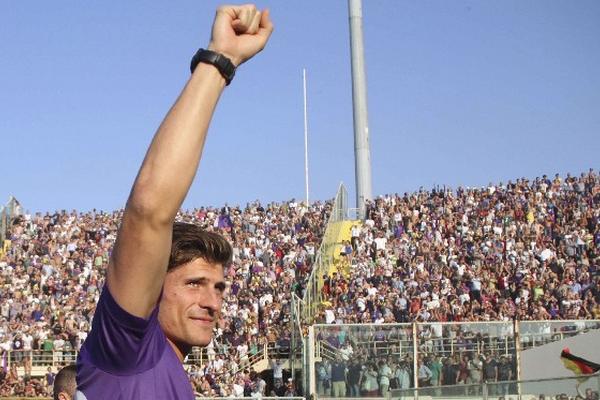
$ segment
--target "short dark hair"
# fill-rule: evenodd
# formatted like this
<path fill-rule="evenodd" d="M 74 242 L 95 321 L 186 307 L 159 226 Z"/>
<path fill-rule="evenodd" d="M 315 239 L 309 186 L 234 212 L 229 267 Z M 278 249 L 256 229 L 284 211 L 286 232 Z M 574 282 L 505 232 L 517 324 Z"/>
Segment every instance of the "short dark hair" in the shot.
<path fill-rule="evenodd" d="M 201 258 L 210 263 L 215 263 L 220 264 L 224 267 L 228 265 L 231 261 L 232 255 L 232 248 L 225 238 L 218 233 L 206 231 L 194 224 L 179 222 L 175 222 L 173 228 L 171 251 L 168 266 L 168 271 L 199 258 Z"/>
<path fill-rule="evenodd" d="M 56 376 L 53 387 L 53 400 L 59 400 L 58 394 L 62 392 L 68 394 L 70 398 L 74 398 L 77 387 L 76 379 L 77 373 L 77 369 L 75 364 L 71 364 L 61 369 Z"/>

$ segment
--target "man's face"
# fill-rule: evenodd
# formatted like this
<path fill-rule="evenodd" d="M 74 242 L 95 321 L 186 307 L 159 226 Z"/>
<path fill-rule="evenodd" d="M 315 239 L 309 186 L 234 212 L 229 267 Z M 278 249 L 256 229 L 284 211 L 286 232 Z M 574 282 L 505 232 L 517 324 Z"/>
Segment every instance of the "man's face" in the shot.
<path fill-rule="evenodd" d="M 158 317 L 161 327 L 171 344 L 176 346 L 184 356 L 191 346 L 205 346 L 211 341 L 213 329 L 217 323 L 220 313 L 225 285 L 222 266 L 218 264 L 211 264 L 200 258 L 176 268 L 166 274 Z"/>

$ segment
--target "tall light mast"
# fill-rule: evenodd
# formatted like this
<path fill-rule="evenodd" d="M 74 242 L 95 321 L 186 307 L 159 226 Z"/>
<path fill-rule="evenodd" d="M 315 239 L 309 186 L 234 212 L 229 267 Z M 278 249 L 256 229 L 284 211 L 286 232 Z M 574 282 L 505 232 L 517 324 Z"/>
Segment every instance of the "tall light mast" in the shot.
<path fill-rule="evenodd" d="M 371 167 L 367 109 L 367 99 L 366 80 L 362 26 L 362 7 L 361 0 L 348 0 L 351 50 L 352 83 L 355 153 L 356 206 L 359 210 L 359 218 L 364 219 L 366 215 L 366 200 L 372 199 Z"/>

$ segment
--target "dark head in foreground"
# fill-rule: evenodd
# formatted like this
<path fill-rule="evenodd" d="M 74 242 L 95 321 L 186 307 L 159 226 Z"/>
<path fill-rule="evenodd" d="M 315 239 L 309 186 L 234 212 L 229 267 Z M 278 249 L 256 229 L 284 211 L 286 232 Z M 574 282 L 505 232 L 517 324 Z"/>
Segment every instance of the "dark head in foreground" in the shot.
<path fill-rule="evenodd" d="M 75 394 L 77 386 L 76 382 L 76 378 L 77 372 L 76 365 L 72 364 L 74 365 L 69 365 L 61 369 L 56 376 L 53 387 L 53 400 L 70 400 L 74 399 Z"/>

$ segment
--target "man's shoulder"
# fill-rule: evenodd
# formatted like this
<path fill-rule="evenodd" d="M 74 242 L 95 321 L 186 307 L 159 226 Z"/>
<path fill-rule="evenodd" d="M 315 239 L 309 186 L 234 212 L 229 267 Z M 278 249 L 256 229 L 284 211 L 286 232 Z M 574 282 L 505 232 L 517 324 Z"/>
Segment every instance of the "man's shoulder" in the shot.
<path fill-rule="evenodd" d="M 139 318 L 130 314 L 119 306 L 106 286 L 105 287 L 98 302 L 91 330 L 87 336 L 82 347 L 82 361 L 88 362 L 109 373 L 124 374 L 134 371 L 139 372 L 147 369 L 159 362 L 167 345 L 166 338 L 158 322 L 158 306 L 153 312 L 148 319 Z"/>
<path fill-rule="evenodd" d="M 192 399 L 193 395 L 188 377 L 181 363 L 171 348 L 166 346 L 157 363 L 140 365 L 137 370 L 123 371 L 104 371 L 88 359 L 88 355 L 82 351 L 78 360 L 78 388 L 84 397 L 79 398 L 110 399 L 114 398 L 147 399 L 169 398 L 186 399 Z M 177 396 L 173 397 L 174 392 Z"/>

